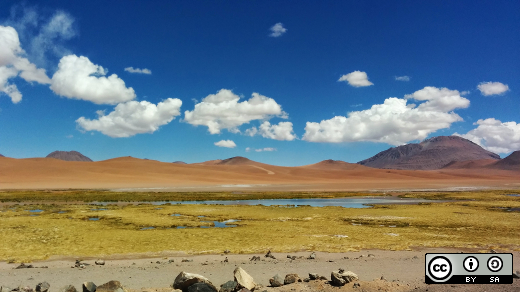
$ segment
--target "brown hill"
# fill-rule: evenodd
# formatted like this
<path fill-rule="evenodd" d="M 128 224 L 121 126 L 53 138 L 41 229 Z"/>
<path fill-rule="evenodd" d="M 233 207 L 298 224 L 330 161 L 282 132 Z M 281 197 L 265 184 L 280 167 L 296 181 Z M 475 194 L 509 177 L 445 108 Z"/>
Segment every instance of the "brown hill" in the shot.
<path fill-rule="evenodd" d="M 454 161 L 462 161 L 473 160 L 490 159 L 499 160 L 500 156 L 484 149 L 480 146 L 468 140 L 458 136 L 439 136 L 425 140 L 421 143 L 415 144 L 414 143 L 396 147 L 383 151 L 368 159 L 358 162 L 358 164 L 376 168 L 417 170 L 428 170 L 439 169 Z"/>
<path fill-rule="evenodd" d="M 474 169 L 483 168 L 487 166 L 497 162 L 495 159 L 483 159 L 479 160 L 458 161 L 453 161 L 444 166 L 442 169 Z"/>
<path fill-rule="evenodd" d="M 203 165 L 244 165 L 263 164 L 244 157 L 238 156 L 235 157 L 233 157 L 222 160 L 222 159 L 211 160 L 203 162 L 198 163 L 194 163 L 192 164 Z"/>
<path fill-rule="evenodd" d="M 226 159 L 225 159 L 215 164 L 220 165 L 244 165 L 256 163 L 256 162 L 244 157 L 238 156 L 230 158 Z"/>
<path fill-rule="evenodd" d="M 349 170 L 367 168 L 367 167 L 358 164 L 350 163 L 345 162 L 340 160 L 336 160 L 328 159 L 329 160 L 324 160 L 320 162 L 313 164 L 302 166 L 300 167 L 307 168 L 320 169 L 329 170 L 338 169 L 345 170 Z"/>
<path fill-rule="evenodd" d="M 252 161 L 247 164 L 224 164 L 220 165 L 180 164 L 141 159 L 130 157 L 124 157 L 89 163 L 43 158 L 17 159 L 4 157 L 0 166 L 0 189 L 38 189 L 83 188 L 92 189 L 103 188 L 146 189 L 176 191 L 228 191 L 232 190 L 287 191 L 340 191 L 351 190 L 355 191 L 370 190 L 434 189 L 456 187 L 509 187 L 520 183 L 519 171 L 500 170 L 487 168 L 466 170 L 450 169 L 435 171 L 419 171 L 376 169 L 359 165 L 356 169 L 301 167 L 283 167 L 264 164 Z M 349 165 L 341 162 L 327 162 L 317 165 L 334 166 Z M 245 161 L 241 159 L 232 159 L 231 163 Z"/>
<path fill-rule="evenodd" d="M 508 156 L 507 157 L 496 162 L 490 165 L 489 164 L 489 168 L 499 169 L 512 170 L 520 170 L 520 150 L 519 150 L 512 153 Z"/>
<path fill-rule="evenodd" d="M 81 161 L 92 162 L 92 160 L 91 159 L 76 151 L 55 151 L 46 156 L 46 158 L 53 158 L 62 160 L 67 161 Z"/>

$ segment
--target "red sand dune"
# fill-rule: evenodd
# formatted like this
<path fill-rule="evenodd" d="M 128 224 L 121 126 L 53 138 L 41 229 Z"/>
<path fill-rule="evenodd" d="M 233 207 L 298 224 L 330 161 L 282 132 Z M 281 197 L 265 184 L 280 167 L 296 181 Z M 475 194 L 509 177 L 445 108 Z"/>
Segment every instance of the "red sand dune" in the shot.
<path fill-rule="evenodd" d="M 280 167 L 257 162 L 244 158 L 235 158 L 212 164 L 179 164 L 124 157 L 89 163 L 59 160 L 51 158 L 40 158 L 18 159 L 1 157 L 0 162 L 0 189 L 37 189 L 60 188 L 162 188 L 175 191 L 224 190 L 238 189 L 259 190 L 309 190 L 322 191 L 394 189 L 434 189 L 456 187 L 486 187 L 515 188 L 520 187 L 520 170 L 505 170 L 489 168 L 469 169 L 446 169 L 430 171 L 376 169 L 339 161 L 323 161 L 316 164 L 297 167 Z"/>

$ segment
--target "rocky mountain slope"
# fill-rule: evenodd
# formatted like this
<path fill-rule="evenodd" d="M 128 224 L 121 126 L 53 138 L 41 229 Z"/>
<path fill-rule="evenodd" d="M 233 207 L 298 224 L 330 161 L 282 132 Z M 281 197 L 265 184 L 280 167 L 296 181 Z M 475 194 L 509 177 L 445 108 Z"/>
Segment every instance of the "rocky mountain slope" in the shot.
<path fill-rule="evenodd" d="M 76 151 L 55 151 L 46 156 L 46 158 L 53 158 L 62 160 L 67 161 L 81 161 L 92 162 L 92 160 L 91 159 Z"/>
<path fill-rule="evenodd" d="M 508 156 L 488 166 L 491 168 L 497 169 L 516 170 L 520 170 L 520 150 L 519 150 L 512 153 Z"/>
<path fill-rule="evenodd" d="M 438 136 L 423 141 L 417 144 L 414 143 L 391 148 L 381 152 L 372 157 L 357 163 L 365 166 L 377 168 L 399 169 L 412 170 L 428 170 L 439 169 L 451 163 L 461 161 L 489 159 L 495 160 L 499 160 L 500 156 L 484 149 L 480 146 L 468 140 L 458 136 Z"/>

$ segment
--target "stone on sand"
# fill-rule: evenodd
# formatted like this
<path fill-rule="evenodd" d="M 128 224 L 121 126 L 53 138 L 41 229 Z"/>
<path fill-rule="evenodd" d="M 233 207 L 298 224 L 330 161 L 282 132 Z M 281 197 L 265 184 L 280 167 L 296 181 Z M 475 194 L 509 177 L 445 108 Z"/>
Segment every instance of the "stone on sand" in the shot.
<path fill-rule="evenodd" d="M 284 285 L 292 284 L 293 283 L 300 282 L 302 281 L 299 276 L 298 274 L 287 274 L 284 280 Z"/>
<path fill-rule="evenodd" d="M 187 291 L 190 292 L 218 292 L 218 290 L 213 285 L 206 283 L 196 283 L 188 287 Z"/>
<path fill-rule="evenodd" d="M 283 279 L 277 274 L 274 276 L 269 280 L 271 287 L 279 287 L 284 285 Z"/>
<path fill-rule="evenodd" d="M 188 291 L 188 287 L 197 283 L 206 283 L 214 287 L 213 285 L 208 279 L 201 275 L 192 273 L 188 273 L 183 271 L 175 278 L 173 285 L 172 285 L 174 289 L 179 289 L 183 291 Z M 216 287 L 215 290 L 217 290 Z"/>
<path fill-rule="evenodd" d="M 92 282 L 84 282 L 82 285 L 82 292 L 95 292 L 97 288 L 97 286 Z"/>
<path fill-rule="evenodd" d="M 350 271 L 345 271 L 341 270 L 339 271 L 333 271 L 331 274 L 331 281 L 333 285 L 338 286 L 342 286 L 346 284 L 359 279 L 357 275 L 354 273 Z"/>
<path fill-rule="evenodd" d="M 60 288 L 59 291 L 60 292 L 77 292 L 76 288 L 72 285 L 67 285 L 65 286 Z"/>
<path fill-rule="evenodd" d="M 96 292 L 127 292 L 127 291 L 119 281 L 112 280 L 102 285 L 96 287 Z"/>
<path fill-rule="evenodd" d="M 254 280 L 245 270 L 240 267 L 237 267 L 234 271 L 234 280 L 238 283 L 238 287 L 241 288 L 246 288 L 250 290 L 254 290 L 257 285 L 254 281 Z"/>
<path fill-rule="evenodd" d="M 36 287 L 36 291 L 39 292 L 47 292 L 49 290 L 50 286 L 50 284 L 49 283 L 44 281 L 45 282 L 38 283 Z"/>
<path fill-rule="evenodd" d="M 232 292 L 237 290 L 238 283 L 234 281 L 229 281 L 221 285 L 220 292 Z"/>

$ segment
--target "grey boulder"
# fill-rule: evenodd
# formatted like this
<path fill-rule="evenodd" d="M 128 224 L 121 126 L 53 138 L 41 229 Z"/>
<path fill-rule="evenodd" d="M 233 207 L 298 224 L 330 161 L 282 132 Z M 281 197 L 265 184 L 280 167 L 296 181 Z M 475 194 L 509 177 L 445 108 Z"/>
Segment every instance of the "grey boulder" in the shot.
<path fill-rule="evenodd" d="M 284 285 L 284 280 L 277 274 L 269 280 L 271 287 L 279 287 Z"/>
<path fill-rule="evenodd" d="M 40 282 L 42 283 L 38 283 L 36 287 L 36 291 L 39 292 L 47 292 L 49 290 L 50 286 L 50 284 L 46 282 Z"/>
<path fill-rule="evenodd" d="M 229 281 L 221 285 L 220 292 L 232 292 L 237 290 L 238 284 L 237 282 L 233 281 Z"/>
<path fill-rule="evenodd" d="M 346 271 L 341 270 L 337 271 L 333 271 L 331 274 L 331 281 L 333 285 L 338 286 L 342 286 L 346 284 L 359 279 L 357 275 L 350 271 Z"/>
<path fill-rule="evenodd" d="M 203 276 L 198 274 L 190 273 L 189 273 L 182 271 L 175 279 L 173 285 L 172 285 L 174 289 L 179 289 L 183 291 L 188 291 L 188 287 L 189 287 L 197 283 L 205 283 L 210 285 L 214 287 L 216 292 L 217 290 L 209 280 Z"/>
<path fill-rule="evenodd" d="M 218 292 L 218 291 L 213 285 L 206 283 L 196 283 L 188 287 L 187 291 L 190 292 Z"/>

